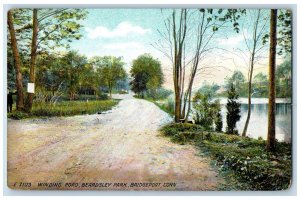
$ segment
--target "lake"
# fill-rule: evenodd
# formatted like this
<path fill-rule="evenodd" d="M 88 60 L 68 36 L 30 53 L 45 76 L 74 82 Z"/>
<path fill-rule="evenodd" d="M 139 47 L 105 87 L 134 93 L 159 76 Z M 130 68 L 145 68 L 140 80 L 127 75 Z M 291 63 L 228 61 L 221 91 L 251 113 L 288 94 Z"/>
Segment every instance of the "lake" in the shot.
<path fill-rule="evenodd" d="M 262 137 L 263 139 L 267 139 L 268 117 L 268 98 L 252 98 L 251 113 L 250 121 L 248 127 L 247 132 L 247 136 L 254 138 Z M 279 141 L 291 142 L 291 129 L 292 125 L 291 120 L 291 113 L 292 107 L 290 99 L 282 99 L 278 98 L 276 101 L 276 138 Z M 241 119 L 237 123 L 237 129 L 240 135 L 242 133 L 245 123 L 247 115 L 248 108 L 247 103 L 247 98 L 240 98 L 241 108 Z M 220 100 L 222 107 L 221 113 L 223 118 L 223 131 L 225 131 L 226 123 L 226 107 L 225 107 L 227 100 L 226 98 L 220 98 Z"/>

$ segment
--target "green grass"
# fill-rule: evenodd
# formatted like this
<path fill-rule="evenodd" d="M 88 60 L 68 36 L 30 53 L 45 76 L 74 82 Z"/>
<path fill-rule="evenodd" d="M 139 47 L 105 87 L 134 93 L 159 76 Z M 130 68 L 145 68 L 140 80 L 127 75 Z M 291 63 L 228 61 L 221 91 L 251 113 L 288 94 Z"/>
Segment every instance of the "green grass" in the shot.
<path fill-rule="evenodd" d="M 280 142 L 276 142 L 276 148 L 274 152 L 269 152 L 265 149 L 266 145 L 266 141 L 242 137 L 241 136 L 224 134 L 225 133 L 207 132 L 203 131 L 198 126 L 197 128 L 193 125 L 170 124 L 163 127 L 160 131 L 166 136 L 171 137 L 172 141 L 183 144 L 187 142 L 191 143 L 198 147 L 202 154 L 211 157 L 214 165 L 218 166 L 220 171 L 225 175 L 225 179 L 231 180 L 223 189 L 232 188 L 246 190 L 283 190 L 289 188 L 292 174 L 291 149 L 291 144 Z M 234 184 L 233 180 L 237 180 Z"/>
<path fill-rule="evenodd" d="M 162 99 L 156 100 L 152 98 L 146 97 L 142 98 L 136 95 L 133 96 L 138 99 L 143 99 L 153 103 L 156 105 L 162 110 L 167 113 L 172 117 L 173 117 L 175 112 L 174 107 L 174 102 L 172 100 L 168 99 Z"/>
<path fill-rule="evenodd" d="M 119 102 L 119 100 L 96 100 L 92 101 L 67 101 L 57 102 L 56 104 L 44 103 L 34 103 L 32 109 L 30 113 L 26 113 L 17 111 L 13 111 L 12 113 L 8 113 L 8 117 L 10 118 L 17 119 L 29 118 L 34 117 L 44 117 L 65 116 L 69 116 L 85 114 L 93 114 L 109 110 Z"/>

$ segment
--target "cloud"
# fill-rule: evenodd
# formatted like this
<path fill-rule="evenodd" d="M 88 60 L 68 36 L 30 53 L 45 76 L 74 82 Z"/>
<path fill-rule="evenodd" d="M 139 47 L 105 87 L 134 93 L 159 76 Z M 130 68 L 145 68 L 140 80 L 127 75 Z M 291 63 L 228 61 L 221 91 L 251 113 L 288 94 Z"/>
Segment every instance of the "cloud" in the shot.
<path fill-rule="evenodd" d="M 232 36 L 227 38 L 217 39 L 217 42 L 220 44 L 218 45 L 229 46 L 233 47 L 236 46 L 241 42 L 245 42 L 244 41 L 246 37 L 246 41 L 247 40 L 251 38 L 251 36 L 247 30 L 248 29 L 243 29 L 240 33 L 240 34 L 236 36 Z"/>
<path fill-rule="evenodd" d="M 240 42 L 244 40 L 244 39 L 243 35 L 237 35 L 239 36 L 234 36 L 222 39 L 217 39 L 217 41 L 219 45 L 228 46 L 235 46 L 239 44 Z"/>
<path fill-rule="evenodd" d="M 138 50 L 143 50 L 146 48 L 143 45 L 143 44 L 136 42 L 123 42 L 121 43 L 110 43 L 103 46 L 105 49 L 114 50 L 133 50 L 131 49 Z"/>
<path fill-rule="evenodd" d="M 87 27 L 85 29 L 88 34 L 88 38 L 94 39 L 99 38 L 106 38 L 123 37 L 128 35 L 131 34 L 143 35 L 152 31 L 149 29 L 145 29 L 139 26 L 136 26 L 130 23 L 130 22 L 125 21 L 123 22 L 122 22 L 115 27 L 115 29 L 111 30 L 103 26 L 99 26 L 94 28 L 94 29 Z"/>

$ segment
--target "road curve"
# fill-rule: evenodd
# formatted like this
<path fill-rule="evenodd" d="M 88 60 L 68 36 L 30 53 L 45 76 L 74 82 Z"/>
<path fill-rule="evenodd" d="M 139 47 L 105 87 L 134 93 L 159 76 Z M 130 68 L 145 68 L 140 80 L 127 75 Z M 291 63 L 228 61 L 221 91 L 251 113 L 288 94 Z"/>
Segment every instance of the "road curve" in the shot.
<path fill-rule="evenodd" d="M 208 159 L 200 156 L 198 150 L 190 145 L 181 145 L 173 143 L 167 138 L 160 135 L 158 131 L 160 126 L 172 120 L 168 115 L 151 102 L 134 98 L 130 95 L 115 95 L 114 98 L 122 99 L 119 104 L 111 110 L 101 114 L 75 116 L 71 117 L 57 117 L 44 119 L 8 120 L 8 187 L 16 189 L 29 189 L 98 190 L 217 190 L 218 185 L 224 181 L 215 170 L 210 167 Z M 81 187 L 82 183 L 102 183 L 97 185 L 86 187 Z M 107 187 L 103 183 L 126 183 L 126 184 Z M 163 183 L 177 183 L 170 187 L 164 187 Z M 79 186 L 66 186 L 66 183 L 79 183 Z M 145 183 L 162 183 L 158 186 L 145 185 Z M 135 186 L 130 187 L 130 183 L 143 183 Z M 31 183 L 30 187 L 25 185 Z M 55 186 L 54 183 L 61 183 Z M 49 183 L 53 183 L 50 188 Z"/>

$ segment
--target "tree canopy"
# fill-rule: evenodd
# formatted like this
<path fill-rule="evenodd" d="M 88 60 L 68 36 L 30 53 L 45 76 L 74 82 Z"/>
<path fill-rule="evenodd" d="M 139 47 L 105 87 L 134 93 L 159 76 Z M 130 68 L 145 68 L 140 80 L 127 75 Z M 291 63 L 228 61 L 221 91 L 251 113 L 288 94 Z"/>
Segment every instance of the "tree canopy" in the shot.
<path fill-rule="evenodd" d="M 155 59 L 149 54 L 143 54 L 133 61 L 133 64 L 131 69 L 130 72 L 132 79 L 133 79 L 130 84 L 133 91 L 138 94 L 142 94 L 144 92 L 148 90 L 154 91 L 159 88 L 162 84 L 164 80 L 163 73 L 162 71 L 160 62 L 156 59 Z"/>

